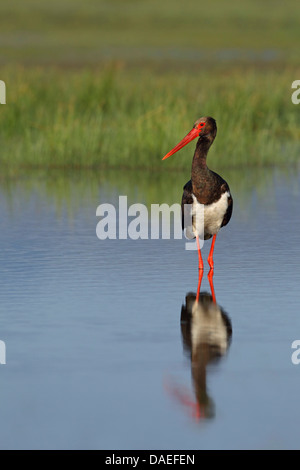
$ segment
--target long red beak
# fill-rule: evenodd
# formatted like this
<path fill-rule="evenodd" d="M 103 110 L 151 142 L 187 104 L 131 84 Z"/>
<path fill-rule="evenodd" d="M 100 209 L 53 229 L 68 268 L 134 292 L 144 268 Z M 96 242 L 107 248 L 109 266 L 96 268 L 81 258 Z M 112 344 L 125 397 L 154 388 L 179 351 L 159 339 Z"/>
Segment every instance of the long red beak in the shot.
<path fill-rule="evenodd" d="M 174 148 L 168 153 L 164 156 L 162 160 L 164 160 L 166 159 L 178 151 L 194 139 L 199 136 L 199 129 L 193 128 Z"/>

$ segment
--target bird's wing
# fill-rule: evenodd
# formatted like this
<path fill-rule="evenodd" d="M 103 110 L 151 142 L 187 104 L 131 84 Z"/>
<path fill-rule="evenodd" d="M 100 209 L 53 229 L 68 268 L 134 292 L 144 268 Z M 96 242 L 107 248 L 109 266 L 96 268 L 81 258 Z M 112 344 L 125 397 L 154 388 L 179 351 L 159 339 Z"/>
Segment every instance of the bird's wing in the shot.
<path fill-rule="evenodd" d="M 222 193 L 227 192 L 229 192 L 230 196 L 228 198 L 228 206 L 222 222 L 221 227 L 227 225 L 231 218 L 233 209 L 233 198 L 232 198 L 228 184 L 225 181 L 221 187 Z"/>

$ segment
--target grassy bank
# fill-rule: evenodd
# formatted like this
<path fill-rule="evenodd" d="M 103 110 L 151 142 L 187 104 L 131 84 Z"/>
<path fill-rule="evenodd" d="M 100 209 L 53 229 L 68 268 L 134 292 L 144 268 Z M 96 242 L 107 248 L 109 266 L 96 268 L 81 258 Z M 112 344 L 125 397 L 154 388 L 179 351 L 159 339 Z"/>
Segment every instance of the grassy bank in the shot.
<path fill-rule="evenodd" d="M 0 0 L 0 80 L 5 80 L 7 88 L 7 105 L 0 105 L 0 160 L 2 172 L 14 174 L 23 169 L 36 168 L 105 168 L 189 169 L 194 147 L 194 142 L 166 162 L 161 162 L 161 157 L 189 131 L 195 119 L 203 115 L 211 115 L 216 118 L 219 130 L 209 158 L 211 168 L 294 164 L 298 162 L 300 107 L 291 104 L 291 83 L 300 77 L 298 62 L 299 9 L 297 0 L 283 2 L 248 0 L 227 2 L 216 0 L 206 3 L 196 0 L 175 3 L 170 0 L 88 0 L 83 4 L 78 0 L 29 0 L 23 4 L 18 0 Z"/>
<path fill-rule="evenodd" d="M 7 84 L 7 104 L 0 107 L 1 168 L 16 171 L 21 168 L 70 168 L 119 167 L 185 169 L 190 167 L 194 146 L 194 142 L 165 162 L 160 162 L 163 155 L 187 133 L 196 119 L 203 115 L 211 115 L 216 118 L 219 128 L 216 140 L 210 152 L 209 161 L 211 168 L 278 164 L 282 166 L 299 161 L 300 108 L 291 102 L 291 84 L 300 74 L 294 67 L 287 68 L 280 73 L 271 69 L 221 68 L 199 69 L 190 75 L 185 72 L 155 72 L 149 68 L 127 70 L 117 65 L 92 70 L 88 69 L 70 70 L 10 67 L 1 70 L 1 78 Z"/>

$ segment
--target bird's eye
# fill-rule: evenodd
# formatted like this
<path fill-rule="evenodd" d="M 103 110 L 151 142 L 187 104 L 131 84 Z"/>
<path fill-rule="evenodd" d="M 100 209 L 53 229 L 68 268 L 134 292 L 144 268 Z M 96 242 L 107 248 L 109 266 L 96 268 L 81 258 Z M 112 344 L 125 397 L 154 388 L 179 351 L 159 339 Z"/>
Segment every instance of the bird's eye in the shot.
<path fill-rule="evenodd" d="M 201 122 L 200 124 L 199 122 L 198 129 L 204 128 L 203 127 L 205 126 L 205 122 Z"/>

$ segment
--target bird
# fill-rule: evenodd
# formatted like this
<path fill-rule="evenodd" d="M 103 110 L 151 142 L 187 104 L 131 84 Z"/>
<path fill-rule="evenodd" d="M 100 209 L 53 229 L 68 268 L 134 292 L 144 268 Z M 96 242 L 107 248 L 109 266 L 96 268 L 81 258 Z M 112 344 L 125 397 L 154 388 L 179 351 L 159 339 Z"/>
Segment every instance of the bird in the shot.
<path fill-rule="evenodd" d="M 216 237 L 220 229 L 228 224 L 232 216 L 233 204 L 233 200 L 228 183 L 219 175 L 207 167 L 206 161 L 208 152 L 217 134 L 217 125 L 215 119 L 207 115 L 196 120 L 191 131 L 169 152 L 164 156 L 162 160 L 166 159 L 181 149 L 191 141 L 198 137 L 192 163 L 191 178 L 184 186 L 181 204 L 182 214 L 182 227 L 186 232 L 186 237 L 191 239 L 196 238 L 198 254 L 198 262 L 199 270 L 203 270 L 204 268 L 200 245 L 199 238 L 206 240 L 212 238 L 211 246 L 208 258 L 208 262 L 210 269 L 214 269 L 214 262 L 213 257 Z M 186 218 L 186 206 L 189 210 L 191 215 L 189 222 L 185 222 Z M 204 224 L 201 216 L 204 212 Z"/>

